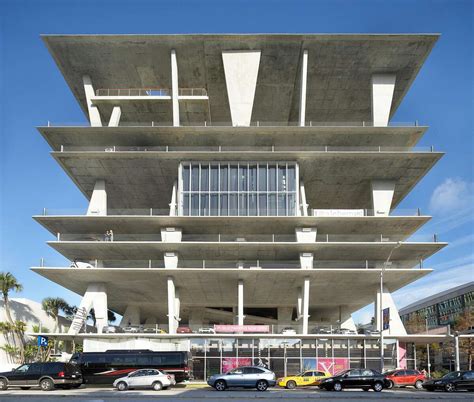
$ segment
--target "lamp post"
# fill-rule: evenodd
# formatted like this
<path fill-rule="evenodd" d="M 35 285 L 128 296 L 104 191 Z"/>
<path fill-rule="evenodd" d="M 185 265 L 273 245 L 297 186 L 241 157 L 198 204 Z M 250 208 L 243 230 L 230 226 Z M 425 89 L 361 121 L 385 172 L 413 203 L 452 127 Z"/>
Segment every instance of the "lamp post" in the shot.
<path fill-rule="evenodd" d="M 379 312 L 379 316 L 380 352 L 380 370 L 382 374 L 384 370 L 384 348 L 383 341 L 384 343 L 383 328 L 383 289 L 384 277 L 383 279 L 385 269 L 389 264 L 392 255 L 395 249 L 399 248 L 403 244 L 399 240 L 396 245 L 392 248 L 380 272 L 380 285 Z"/>
<path fill-rule="evenodd" d="M 431 344 L 427 343 L 427 361 L 428 377 L 431 377 L 431 370 L 430 353 L 430 345 Z M 425 322 L 426 332 L 428 335 L 428 314 L 426 314 L 425 317 Z"/>

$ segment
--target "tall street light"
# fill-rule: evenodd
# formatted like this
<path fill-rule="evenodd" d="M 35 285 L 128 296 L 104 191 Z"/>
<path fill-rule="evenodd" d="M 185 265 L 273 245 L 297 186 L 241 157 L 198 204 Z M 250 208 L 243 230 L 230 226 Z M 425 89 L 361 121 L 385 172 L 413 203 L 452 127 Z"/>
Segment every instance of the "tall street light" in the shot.
<path fill-rule="evenodd" d="M 427 343 L 427 361 L 428 377 L 431 377 L 431 371 L 430 354 L 430 345 L 431 344 Z M 426 334 L 428 334 L 428 313 L 426 313 L 425 316 L 425 320 Z"/>
<path fill-rule="evenodd" d="M 383 277 L 385 268 L 388 266 L 392 255 L 395 249 L 399 248 L 403 244 L 399 240 L 391 250 L 385 262 L 382 267 L 380 274 L 380 284 L 379 313 L 379 320 L 380 342 L 380 370 L 382 374 L 384 370 L 384 348 L 383 341 L 384 343 L 383 328 L 383 287 L 384 279 Z"/>

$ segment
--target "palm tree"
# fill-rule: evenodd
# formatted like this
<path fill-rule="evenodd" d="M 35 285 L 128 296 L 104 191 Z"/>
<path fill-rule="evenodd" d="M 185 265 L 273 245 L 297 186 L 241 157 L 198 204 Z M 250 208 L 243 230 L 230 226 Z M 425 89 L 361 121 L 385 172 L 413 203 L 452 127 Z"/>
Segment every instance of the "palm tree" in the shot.
<path fill-rule="evenodd" d="M 9 323 L 13 325 L 14 323 L 10 313 L 9 296 L 10 291 L 21 292 L 24 288 L 10 272 L 0 272 L 0 290 L 1 290 L 5 308 L 6 318 Z"/>
<path fill-rule="evenodd" d="M 53 317 L 55 321 L 55 327 L 53 332 L 56 332 L 59 328 L 59 312 L 67 313 L 71 308 L 65 300 L 61 298 L 54 298 L 48 297 L 42 300 L 42 307 L 45 312 L 49 315 Z"/>

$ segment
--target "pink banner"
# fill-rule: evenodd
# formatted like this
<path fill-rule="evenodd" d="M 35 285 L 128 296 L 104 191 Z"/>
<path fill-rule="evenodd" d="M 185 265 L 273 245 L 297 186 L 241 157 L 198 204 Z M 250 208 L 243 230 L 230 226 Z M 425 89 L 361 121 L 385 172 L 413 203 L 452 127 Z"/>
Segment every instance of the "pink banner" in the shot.
<path fill-rule="evenodd" d="M 267 325 L 214 325 L 214 329 L 216 333 L 269 333 L 271 328 Z"/>
<path fill-rule="evenodd" d="M 406 344 L 402 342 L 399 342 L 398 351 L 398 362 L 397 368 L 406 369 L 407 367 L 406 345 Z"/>
<path fill-rule="evenodd" d="M 238 358 L 228 357 L 222 359 L 222 366 L 221 371 L 222 373 L 226 373 L 231 370 L 238 367 L 244 366 L 248 366 L 252 365 L 252 359 L 250 358 Z"/>
<path fill-rule="evenodd" d="M 333 375 L 341 371 L 346 370 L 350 368 L 349 359 L 345 358 L 317 358 L 317 370 L 328 372 Z"/>

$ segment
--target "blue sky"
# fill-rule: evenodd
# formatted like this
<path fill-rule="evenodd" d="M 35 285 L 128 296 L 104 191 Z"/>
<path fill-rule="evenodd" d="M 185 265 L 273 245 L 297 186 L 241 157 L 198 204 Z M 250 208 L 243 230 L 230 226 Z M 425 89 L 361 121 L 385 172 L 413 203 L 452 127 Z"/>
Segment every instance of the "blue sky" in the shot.
<path fill-rule="evenodd" d="M 29 271 L 30 266 L 38 265 L 41 256 L 53 266 L 65 261 L 44 243 L 53 237 L 31 218 L 45 207 L 53 209 L 84 209 L 87 205 L 84 197 L 49 155 L 50 149 L 34 127 L 51 121 L 69 123 L 87 121 L 38 35 L 48 33 L 260 33 L 264 32 L 351 33 L 442 33 L 441 37 L 394 117 L 393 121 L 404 122 L 416 120 L 431 127 L 418 145 L 445 151 L 446 155 L 401 204 L 398 208 L 418 208 L 435 217 L 418 234 L 437 233 L 442 241 L 451 241 L 450 246 L 424 263 L 436 272 L 393 294 L 399 307 L 439 291 L 473 280 L 474 240 L 473 95 L 473 2 L 469 0 L 424 1 L 420 0 L 334 1 L 204 1 L 119 1 L 82 0 L 78 1 L 0 0 L 0 205 L 1 211 L 0 270 L 12 272 L 25 285 L 21 296 L 40 301 L 45 296 L 60 296 L 75 304 L 79 303 L 79 297 Z M 365 309 L 356 315 L 356 321 L 370 320 L 372 309 Z"/>

